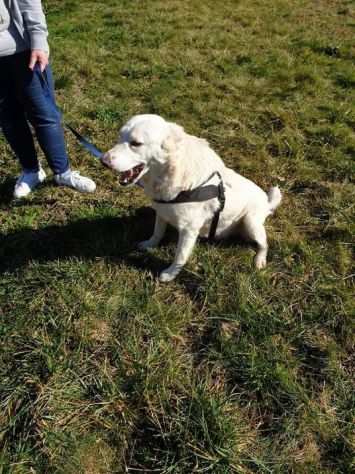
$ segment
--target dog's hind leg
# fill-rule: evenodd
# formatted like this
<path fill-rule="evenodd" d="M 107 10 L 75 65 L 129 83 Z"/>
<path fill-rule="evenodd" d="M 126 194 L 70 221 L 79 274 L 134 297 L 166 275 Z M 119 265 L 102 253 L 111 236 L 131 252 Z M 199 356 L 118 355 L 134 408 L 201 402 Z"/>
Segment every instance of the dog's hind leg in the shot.
<path fill-rule="evenodd" d="M 266 260 L 268 248 L 266 232 L 264 225 L 259 216 L 253 215 L 248 215 L 243 220 L 243 234 L 247 239 L 255 242 L 257 246 L 257 249 L 254 261 L 255 265 L 257 269 L 263 269 L 266 265 Z"/>
<path fill-rule="evenodd" d="M 156 216 L 154 230 L 153 234 L 149 240 L 143 241 L 138 244 L 138 248 L 141 250 L 145 250 L 151 248 L 157 247 L 164 236 L 166 230 L 167 224 L 162 218 L 157 215 Z"/>
<path fill-rule="evenodd" d="M 195 231 L 187 230 L 183 230 L 179 231 L 179 235 L 178 244 L 175 256 L 174 261 L 171 265 L 160 274 L 159 280 L 163 282 L 167 282 L 173 280 L 178 274 L 186 263 L 191 254 L 196 242 L 200 230 Z"/>

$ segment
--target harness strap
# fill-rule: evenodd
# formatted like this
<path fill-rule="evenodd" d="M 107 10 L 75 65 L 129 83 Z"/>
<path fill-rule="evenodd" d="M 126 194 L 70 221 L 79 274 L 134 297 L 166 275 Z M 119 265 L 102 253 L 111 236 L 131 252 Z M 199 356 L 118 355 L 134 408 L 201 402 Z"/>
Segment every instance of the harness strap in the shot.
<path fill-rule="evenodd" d="M 208 237 L 208 241 L 211 242 L 214 240 L 219 221 L 220 215 L 225 206 L 225 191 L 222 178 L 219 172 L 216 171 L 198 187 L 189 191 L 183 191 L 178 194 L 177 197 L 169 201 L 163 200 L 153 200 L 157 203 L 168 204 L 180 203 L 203 202 L 217 197 L 219 201 L 219 209 L 214 213 Z M 218 176 L 220 181 L 218 185 L 211 185 L 203 186 L 216 175 Z"/>
<path fill-rule="evenodd" d="M 218 193 L 217 186 L 213 185 L 210 185 L 203 187 L 208 181 L 210 181 L 217 172 L 212 173 L 208 178 L 198 187 L 192 190 L 186 191 L 182 191 L 173 199 L 168 201 L 164 200 L 157 200 L 159 199 L 153 200 L 157 203 L 169 204 L 178 203 L 182 203 L 201 202 L 209 200 L 218 197 Z"/>
<path fill-rule="evenodd" d="M 225 191 L 222 178 L 220 174 L 221 173 L 217 173 L 220 179 L 220 181 L 218 185 L 218 190 L 219 208 L 215 213 L 212 220 L 208 237 L 208 241 L 211 242 L 214 240 L 216 233 L 219 221 L 220 215 L 223 210 L 225 206 Z"/>

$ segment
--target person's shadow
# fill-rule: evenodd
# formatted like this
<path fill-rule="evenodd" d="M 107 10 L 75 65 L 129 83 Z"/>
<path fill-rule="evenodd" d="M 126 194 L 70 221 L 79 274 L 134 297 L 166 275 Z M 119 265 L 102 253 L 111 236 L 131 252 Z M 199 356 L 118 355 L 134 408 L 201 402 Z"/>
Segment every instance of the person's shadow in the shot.
<path fill-rule="evenodd" d="M 8 206 L 13 199 L 13 191 L 15 183 L 15 179 L 6 177 L 3 181 L 0 181 L 0 203 L 1 207 Z"/>

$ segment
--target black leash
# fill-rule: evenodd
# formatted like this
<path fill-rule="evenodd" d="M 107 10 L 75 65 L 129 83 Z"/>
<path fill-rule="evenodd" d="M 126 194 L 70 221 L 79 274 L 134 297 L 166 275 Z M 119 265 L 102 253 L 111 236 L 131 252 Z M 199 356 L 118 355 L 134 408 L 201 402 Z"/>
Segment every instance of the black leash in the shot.
<path fill-rule="evenodd" d="M 217 197 L 219 201 L 219 208 L 214 214 L 211 224 L 208 239 L 209 243 L 214 240 L 219 221 L 220 215 L 225 206 L 225 191 L 223 181 L 220 173 L 216 171 L 205 181 L 198 187 L 189 191 L 183 191 L 178 194 L 177 197 L 169 201 L 163 200 L 155 200 L 153 202 L 165 204 L 201 202 L 209 200 Z M 203 186 L 216 175 L 218 176 L 220 181 L 218 185 L 213 185 Z"/>
<path fill-rule="evenodd" d="M 102 152 L 94 145 L 87 139 L 84 137 L 70 125 L 66 123 L 65 124 L 66 128 L 72 132 L 82 146 L 94 156 L 99 159 L 103 156 L 104 153 Z"/>

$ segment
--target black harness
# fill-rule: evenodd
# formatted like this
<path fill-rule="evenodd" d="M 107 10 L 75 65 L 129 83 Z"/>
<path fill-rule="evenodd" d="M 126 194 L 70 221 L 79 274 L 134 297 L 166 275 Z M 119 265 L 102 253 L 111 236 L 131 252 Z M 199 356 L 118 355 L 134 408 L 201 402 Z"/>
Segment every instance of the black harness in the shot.
<path fill-rule="evenodd" d="M 219 200 L 219 207 L 214 214 L 209 232 L 208 239 L 210 242 L 214 240 L 221 212 L 222 212 L 225 206 L 225 190 L 222 178 L 219 172 L 215 171 L 211 176 L 198 187 L 189 191 L 183 191 L 178 194 L 177 197 L 169 201 L 163 200 L 155 200 L 153 202 L 165 204 L 202 202 L 216 198 Z M 203 186 L 207 183 L 216 175 L 218 176 L 220 181 L 218 185 L 211 185 Z"/>

